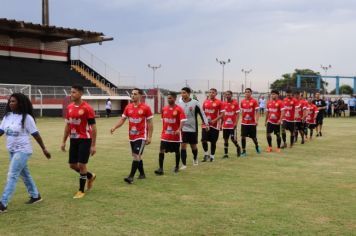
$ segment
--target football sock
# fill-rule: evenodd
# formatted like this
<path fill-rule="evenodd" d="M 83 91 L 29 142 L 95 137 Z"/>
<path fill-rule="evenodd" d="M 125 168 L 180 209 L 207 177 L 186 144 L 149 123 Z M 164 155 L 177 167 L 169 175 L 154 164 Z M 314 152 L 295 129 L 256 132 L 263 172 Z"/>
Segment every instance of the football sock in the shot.
<path fill-rule="evenodd" d="M 185 165 L 186 165 L 187 153 L 186 149 L 181 149 L 181 156 L 182 164 Z"/>
<path fill-rule="evenodd" d="M 159 168 L 163 170 L 164 155 L 164 153 L 159 153 Z"/>
<path fill-rule="evenodd" d="M 80 185 L 79 190 L 82 192 L 84 192 L 84 190 L 87 178 L 87 173 L 82 174 L 81 172 L 80 176 L 79 181 L 80 179 L 79 184 Z"/>
<path fill-rule="evenodd" d="M 214 155 L 216 150 L 216 144 L 217 143 L 213 142 L 211 144 L 211 155 Z"/>
<path fill-rule="evenodd" d="M 174 167 L 179 168 L 180 156 L 180 152 L 179 151 L 175 153 L 176 165 L 176 166 Z"/>
<path fill-rule="evenodd" d="M 132 163 L 131 171 L 129 177 L 133 178 L 137 170 L 139 165 L 139 161 L 133 160 Z"/>
<path fill-rule="evenodd" d="M 242 148 L 245 153 L 246 150 L 246 138 L 242 138 L 241 140 Z"/>
<path fill-rule="evenodd" d="M 229 142 L 224 142 L 224 154 L 228 154 L 228 145 L 229 147 L 228 143 Z"/>
<path fill-rule="evenodd" d="M 268 143 L 269 147 L 272 147 L 272 139 L 271 135 L 268 135 L 267 138 Z"/>
<path fill-rule="evenodd" d="M 145 175 L 143 166 L 143 162 L 141 159 L 139 162 L 138 169 L 140 173 L 140 175 Z"/>
<path fill-rule="evenodd" d="M 192 150 L 194 160 L 197 160 L 198 150 L 199 149 L 194 149 L 196 150 Z"/>
<path fill-rule="evenodd" d="M 281 146 L 281 136 L 279 135 L 277 135 L 277 147 L 280 148 Z"/>
<path fill-rule="evenodd" d="M 203 149 L 205 152 L 206 154 L 208 151 L 208 143 L 206 142 L 202 142 L 202 145 Z M 206 155 L 208 155 L 207 153 Z"/>

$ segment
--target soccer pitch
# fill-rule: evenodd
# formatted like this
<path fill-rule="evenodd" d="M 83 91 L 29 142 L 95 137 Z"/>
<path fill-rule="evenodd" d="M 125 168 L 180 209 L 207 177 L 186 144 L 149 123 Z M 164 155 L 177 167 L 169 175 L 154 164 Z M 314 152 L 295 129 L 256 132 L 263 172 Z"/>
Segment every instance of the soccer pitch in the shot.
<path fill-rule="evenodd" d="M 63 119 L 49 118 L 38 119 L 37 123 L 48 150 L 52 153 L 52 160 L 47 160 L 34 142 L 35 151 L 30 161 L 30 170 L 45 201 L 34 205 L 25 205 L 27 194 L 21 179 L 18 183 L 16 191 L 8 207 L 8 213 L 0 215 L 0 235 L 349 235 L 356 234 L 356 118 L 325 119 L 324 136 L 302 145 L 297 143 L 292 149 L 282 150 L 282 153 L 268 153 L 256 154 L 251 140 L 247 140 L 247 158 L 237 158 L 230 142 L 230 159 L 222 160 L 223 149 L 222 134 L 220 134 L 215 163 L 201 163 L 197 166 L 192 166 L 192 154 L 188 148 L 188 168 L 176 174 L 172 172 L 174 164 L 174 154 L 167 154 L 165 160 L 165 176 L 155 176 L 153 171 L 157 168 L 161 126 L 160 117 L 156 116 L 154 120 L 154 132 L 152 144 L 146 147 L 144 153 L 144 162 L 147 180 L 135 180 L 134 185 L 128 185 L 122 180 L 129 174 L 131 163 L 130 149 L 127 134 L 127 123 L 112 136 L 109 131 L 118 118 L 105 118 L 97 119 L 98 134 L 97 153 L 89 162 L 89 169 L 98 175 L 92 190 L 82 199 L 71 199 L 78 188 L 78 175 L 68 168 L 68 153 L 61 153 L 60 148 L 64 124 Z M 3 136 L 0 141 L 0 190 L 4 187 L 8 165 L 8 155 L 5 149 L 5 141 Z M 258 128 L 258 138 L 263 151 L 266 147 L 265 128 L 261 123 Z M 202 156 L 202 148 L 199 142 L 199 161 Z"/>

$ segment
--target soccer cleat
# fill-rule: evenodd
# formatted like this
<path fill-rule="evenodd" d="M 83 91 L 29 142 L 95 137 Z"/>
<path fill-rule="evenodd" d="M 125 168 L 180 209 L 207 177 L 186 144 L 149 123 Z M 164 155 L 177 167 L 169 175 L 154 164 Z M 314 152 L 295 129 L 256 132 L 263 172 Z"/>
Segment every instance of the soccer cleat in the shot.
<path fill-rule="evenodd" d="M 136 178 L 139 179 L 146 179 L 146 178 L 145 174 L 141 175 L 140 175 Z"/>
<path fill-rule="evenodd" d="M 180 170 L 184 170 L 188 167 L 186 165 L 182 165 L 180 168 Z"/>
<path fill-rule="evenodd" d="M 301 144 L 304 144 L 305 143 L 304 138 L 301 142 Z"/>
<path fill-rule="evenodd" d="M 276 148 L 275 151 L 275 152 L 280 153 L 281 151 L 281 149 L 280 148 Z"/>
<path fill-rule="evenodd" d="M 124 181 L 128 183 L 128 184 L 132 184 L 133 182 L 133 178 L 129 176 L 125 178 L 124 177 Z"/>
<path fill-rule="evenodd" d="M 319 134 L 320 138 L 322 135 L 322 133 L 320 131 Z"/>
<path fill-rule="evenodd" d="M 272 147 L 267 147 L 266 152 L 268 153 L 272 152 Z"/>
<path fill-rule="evenodd" d="M 153 172 L 157 175 L 163 175 L 164 174 L 163 169 L 160 168 L 156 170 Z"/>
<path fill-rule="evenodd" d="M 37 198 L 30 197 L 30 199 L 25 203 L 28 204 L 33 204 L 41 202 L 43 200 L 39 194 Z"/>
<path fill-rule="evenodd" d="M 212 157 L 210 157 L 210 162 L 213 162 L 214 160 L 214 158 Z"/>
<path fill-rule="evenodd" d="M 319 137 L 319 133 L 318 134 L 317 132 L 316 137 Z"/>
<path fill-rule="evenodd" d="M 237 157 L 240 157 L 241 155 L 241 149 L 239 145 L 237 148 Z"/>
<path fill-rule="evenodd" d="M 90 190 L 93 186 L 93 184 L 96 178 L 96 174 L 94 173 L 92 173 L 92 178 L 88 179 L 87 182 L 87 190 Z"/>
<path fill-rule="evenodd" d="M 256 147 L 256 152 L 257 154 L 261 154 L 261 151 L 259 147 Z"/>
<path fill-rule="evenodd" d="M 222 159 L 226 159 L 230 157 L 226 154 L 224 154 L 222 158 Z"/>
<path fill-rule="evenodd" d="M 7 211 L 7 207 L 2 204 L 2 202 L 0 202 L 0 215 L 2 213 L 6 213 Z"/>
<path fill-rule="evenodd" d="M 287 143 L 284 143 L 281 148 L 283 149 L 287 148 Z"/>
<path fill-rule="evenodd" d="M 193 161 L 193 165 L 196 166 L 198 165 L 198 159 L 194 160 Z"/>
<path fill-rule="evenodd" d="M 209 158 L 209 155 L 204 155 L 204 157 L 202 161 L 203 162 L 207 162 Z"/>
<path fill-rule="evenodd" d="M 73 197 L 73 199 L 79 199 L 84 197 L 85 195 L 85 193 L 81 191 L 78 191 Z"/>
<path fill-rule="evenodd" d="M 242 157 L 246 157 L 247 155 L 246 151 L 243 151 L 240 156 Z"/>
<path fill-rule="evenodd" d="M 178 173 L 179 171 L 179 167 L 175 167 L 174 169 L 174 173 Z"/>

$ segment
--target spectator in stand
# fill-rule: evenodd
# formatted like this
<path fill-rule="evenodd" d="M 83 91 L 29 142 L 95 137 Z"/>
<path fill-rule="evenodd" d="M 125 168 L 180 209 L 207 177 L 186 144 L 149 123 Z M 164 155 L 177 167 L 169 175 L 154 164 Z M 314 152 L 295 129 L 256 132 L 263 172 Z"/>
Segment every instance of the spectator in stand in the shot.
<path fill-rule="evenodd" d="M 106 114 L 107 118 L 109 118 L 112 110 L 112 104 L 110 99 L 109 97 L 106 101 Z"/>

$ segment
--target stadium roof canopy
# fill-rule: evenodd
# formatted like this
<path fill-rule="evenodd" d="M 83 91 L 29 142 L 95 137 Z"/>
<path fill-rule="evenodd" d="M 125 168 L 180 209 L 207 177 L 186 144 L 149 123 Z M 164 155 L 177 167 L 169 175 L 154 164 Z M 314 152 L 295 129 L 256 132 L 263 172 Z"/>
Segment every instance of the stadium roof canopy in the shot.
<path fill-rule="evenodd" d="M 108 41 L 113 40 L 113 38 L 105 37 L 103 33 L 99 32 L 95 32 L 82 30 L 79 29 L 67 28 L 37 24 L 21 21 L 11 20 L 13 19 L 0 18 L 0 34 L 4 34 L 8 35 L 13 38 L 22 37 L 28 37 L 41 39 L 43 41 L 54 41 L 67 40 L 69 46 L 74 46 L 93 43 L 100 43 L 104 41 Z"/>

